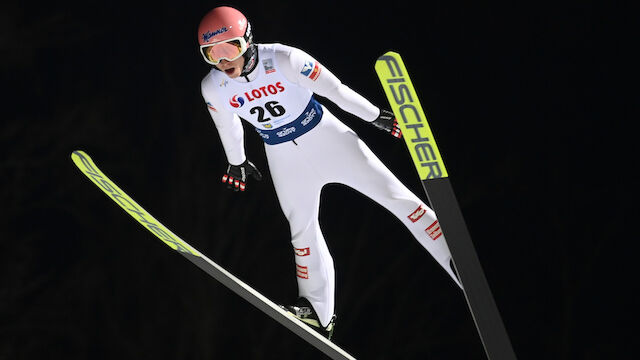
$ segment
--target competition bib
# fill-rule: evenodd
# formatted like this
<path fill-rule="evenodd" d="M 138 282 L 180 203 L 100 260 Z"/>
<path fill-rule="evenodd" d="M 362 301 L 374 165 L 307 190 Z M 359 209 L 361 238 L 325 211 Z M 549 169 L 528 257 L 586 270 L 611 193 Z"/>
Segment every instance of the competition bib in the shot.
<path fill-rule="evenodd" d="M 221 85 L 228 96 L 225 106 L 240 117 L 253 125 L 267 144 L 275 144 L 292 140 L 312 129 L 320 120 L 322 116 L 322 107 L 312 96 L 311 90 L 289 82 L 278 69 L 273 48 L 268 46 L 260 46 L 259 53 L 258 75 L 255 80 L 245 83 L 229 80 L 225 80 Z"/>

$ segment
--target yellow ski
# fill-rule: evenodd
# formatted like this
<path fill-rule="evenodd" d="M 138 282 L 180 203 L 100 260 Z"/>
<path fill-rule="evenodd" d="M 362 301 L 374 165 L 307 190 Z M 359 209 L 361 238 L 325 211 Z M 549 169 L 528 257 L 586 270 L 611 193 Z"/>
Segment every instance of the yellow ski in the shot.
<path fill-rule="evenodd" d="M 516 358 L 509 339 L 483 271 L 448 177 L 448 173 L 425 114 L 421 106 L 406 68 L 399 54 L 394 52 L 387 52 L 376 61 L 375 68 L 399 125 L 426 194 L 435 212 L 450 249 L 456 271 L 463 286 L 466 299 L 488 359 L 510 360 Z"/>
<path fill-rule="evenodd" d="M 80 170 L 95 184 L 130 215 L 157 237 L 170 247 L 185 257 L 201 269 L 231 290 L 305 340 L 331 358 L 337 360 L 356 360 L 352 356 L 333 343 L 310 328 L 292 315 L 248 285 L 205 256 L 176 235 L 154 218 L 106 176 L 100 170 L 86 153 L 78 150 L 73 152 L 71 156 L 73 161 Z"/>

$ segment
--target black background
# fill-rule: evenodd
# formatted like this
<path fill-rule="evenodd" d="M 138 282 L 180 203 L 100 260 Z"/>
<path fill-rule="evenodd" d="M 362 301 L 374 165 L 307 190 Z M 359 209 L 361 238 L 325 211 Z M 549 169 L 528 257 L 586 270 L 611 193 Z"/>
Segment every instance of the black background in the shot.
<path fill-rule="evenodd" d="M 2 105 L 1 150 L 2 205 L 0 255 L 0 359 L 321 359 L 319 352 L 177 255 L 126 215 L 79 172 L 69 158 L 73 149 L 87 150 L 104 172 L 159 220 L 199 250 L 276 302 L 287 303 L 296 297 L 296 286 L 288 226 L 269 180 L 249 183 L 246 194 L 230 193 L 218 182 L 227 160 L 199 92 L 199 82 L 209 69 L 197 51 L 196 28 L 201 17 L 218 3 L 157 1 L 146 4 L 115 1 L 93 3 L 2 3 L 0 12 Z M 626 49 L 638 45 L 629 39 L 631 12 L 598 2 L 508 4 L 443 2 L 373 4 L 368 2 L 278 2 L 233 3 L 252 21 L 256 42 L 280 42 L 306 50 L 348 85 L 382 108 L 387 104 L 373 67 L 376 58 L 390 49 L 402 54 L 445 159 L 456 194 L 517 355 L 522 359 L 603 359 L 632 357 L 630 319 L 633 280 L 626 280 L 638 235 L 630 229 L 635 147 L 622 136 L 633 134 L 631 107 Z M 338 322 L 334 341 L 360 359 L 483 359 L 484 353 L 462 295 L 439 267 L 391 214 L 349 188 L 331 185 L 322 194 L 321 223 L 336 265 Z M 354 129 L 405 184 L 426 200 L 404 145 L 323 101 Z M 260 139 L 247 128 L 246 152 L 265 174 L 269 173 Z"/>

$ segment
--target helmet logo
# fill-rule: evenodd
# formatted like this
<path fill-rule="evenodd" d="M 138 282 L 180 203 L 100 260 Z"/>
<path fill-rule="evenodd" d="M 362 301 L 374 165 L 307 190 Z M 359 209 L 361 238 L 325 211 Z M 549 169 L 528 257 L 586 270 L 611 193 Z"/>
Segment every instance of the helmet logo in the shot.
<path fill-rule="evenodd" d="M 202 35 L 203 39 L 204 42 L 208 42 L 209 40 L 215 36 L 223 33 L 228 31 L 227 27 L 223 27 L 219 29 L 218 29 L 213 32 L 209 31 L 206 32 Z"/>
<path fill-rule="evenodd" d="M 246 37 L 249 38 L 252 36 L 251 33 L 251 27 L 250 23 L 247 22 L 247 26 L 245 34 Z M 243 26 L 241 23 L 241 27 Z"/>

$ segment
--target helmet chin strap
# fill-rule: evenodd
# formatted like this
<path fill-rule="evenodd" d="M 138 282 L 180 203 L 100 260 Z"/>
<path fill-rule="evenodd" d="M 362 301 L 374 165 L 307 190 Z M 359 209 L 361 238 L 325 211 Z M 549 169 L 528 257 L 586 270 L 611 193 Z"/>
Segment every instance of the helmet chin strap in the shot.
<path fill-rule="evenodd" d="M 240 76 L 245 76 L 245 77 L 249 74 L 254 70 L 258 63 L 258 55 L 257 46 L 253 43 L 249 45 L 246 51 L 243 55 L 244 61 L 245 59 L 243 69 Z"/>

